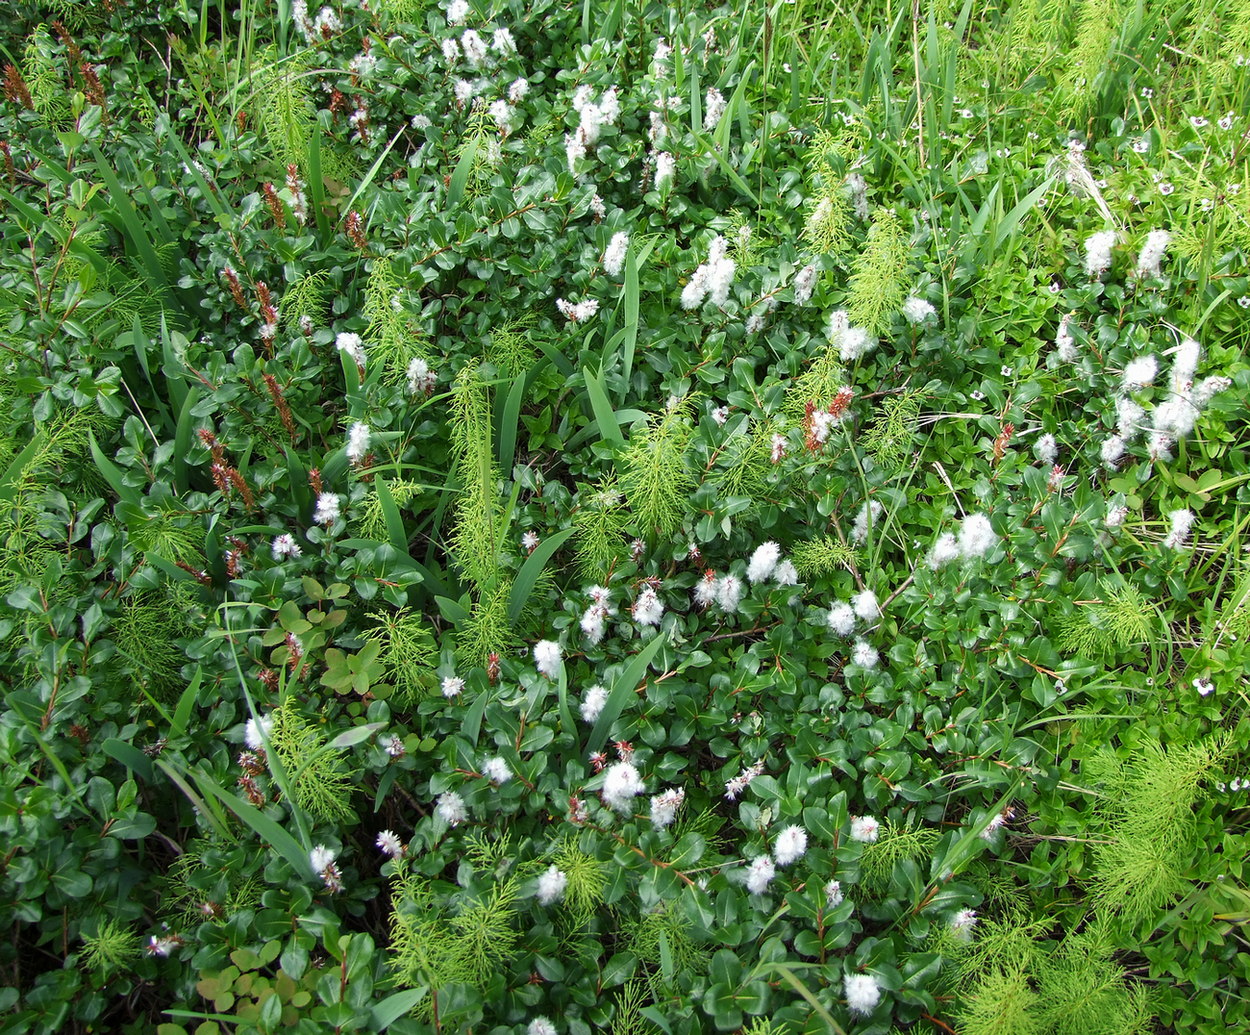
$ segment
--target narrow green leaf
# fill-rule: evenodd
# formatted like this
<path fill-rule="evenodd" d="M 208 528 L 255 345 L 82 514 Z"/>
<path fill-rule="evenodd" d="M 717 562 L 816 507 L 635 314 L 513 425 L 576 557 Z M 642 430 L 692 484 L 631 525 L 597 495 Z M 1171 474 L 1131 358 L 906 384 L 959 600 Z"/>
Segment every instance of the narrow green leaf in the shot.
<path fill-rule="evenodd" d="M 214 800 L 207 802 L 193 790 L 187 781 L 165 761 L 157 759 L 154 764 L 181 790 L 191 803 L 196 812 L 212 829 L 215 835 L 224 840 L 235 842 L 225 822 L 225 817 L 221 810 L 221 806 Z"/>
<path fill-rule="evenodd" d="M 99 447 L 93 432 L 89 431 L 89 442 L 93 458 L 102 475 L 120 499 L 137 507 L 141 506 L 141 498 L 139 492 L 125 484 L 122 471 L 105 456 Z"/>
<path fill-rule="evenodd" d="M 453 173 L 449 186 L 446 205 L 446 211 L 451 214 L 460 205 L 476 156 L 480 141 L 480 137 L 472 136 L 466 143 L 464 151 Z"/>
<path fill-rule="evenodd" d="M 20 484 L 24 468 L 31 460 L 45 445 L 47 440 L 47 434 L 40 432 L 34 436 L 31 440 L 18 454 L 0 477 L 0 500 L 8 502 L 13 500 L 20 488 Z"/>
<path fill-rule="evenodd" d="M 570 527 L 543 539 L 539 546 L 529 555 L 521 567 L 513 584 L 508 607 L 509 622 L 515 623 L 522 613 L 528 598 L 547 563 L 557 550 L 571 537 L 575 530 Z"/>
<path fill-rule="evenodd" d="M 307 851 L 285 830 L 275 821 L 254 807 L 218 785 L 210 774 L 192 770 L 191 775 L 206 798 L 211 796 L 226 806 L 264 841 L 273 847 L 305 881 L 314 878 Z"/>
<path fill-rule="evenodd" d="M 589 398 L 602 439 L 616 449 L 622 448 L 624 444 L 620 431 L 619 423 L 607 394 L 601 371 L 593 373 L 588 369 L 584 369 L 583 373 Z"/>
<path fill-rule="evenodd" d="M 604 742 L 613 724 L 633 697 L 638 686 L 645 674 L 647 667 L 659 651 L 667 642 L 667 634 L 659 633 L 647 646 L 631 659 L 614 680 L 603 708 L 592 729 L 583 755 L 598 751 Z"/>
<path fill-rule="evenodd" d="M 329 749 L 347 749 L 368 739 L 387 724 L 383 722 L 375 722 L 353 727 L 338 734 L 325 745 Z"/>
<path fill-rule="evenodd" d="M 185 732 L 191 714 L 196 702 L 202 681 L 202 668 L 197 666 L 195 674 L 180 697 L 174 713 L 171 730 L 173 737 L 181 736 Z"/>
<path fill-rule="evenodd" d="M 195 418 L 192 412 L 199 399 L 199 388 L 192 385 L 189 389 L 185 389 L 176 427 L 175 435 L 174 462 L 174 476 L 173 480 L 175 491 L 180 495 L 188 491 L 190 469 L 187 459 L 192 443 L 194 431 Z M 169 383 L 173 385 L 174 381 L 170 378 Z"/>
<path fill-rule="evenodd" d="M 640 296 L 639 273 L 639 262 L 632 247 L 627 251 L 624 285 L 625 320 L 625 338 L 622 359 L 622 369 L 623 375 L 619 400 L 623 402 L 628 393 L 639 330 Z"/>
<path fill-rule="evenodd" d="M 747 198 L 758 207 L 759 203 L 754 193 L 740 175 L 728 162 L 722 153 L 708 137 L 696 131 L 694 135 L 703 150 L 715 159 L 732 184 Z"/>
<path fill-rule="evenodd" d="M 101 745 L 103 751 L 111 757 L 125 765 L 130 769 L 149 783 L 153 782 L 154 772 L 151 759 L 141 751 L 130 744 L 117 738 L 108 738 Z"/>
<path fill-rule="evenodd" d="M 369 1031 L 383 1031 L 397 1020 L 409 1014 L 428 994 L 428 989 L 421 987 L 396 993 L 379 1002 L 370 1009 L 370 1018 Z"/>
<path fill-rule="evenodd" d="M 488 689 L 484 688 L 479 690 L 472 703 L 466 711 L 462 726 L 462 732 L 470 744 L 476 748 L 479 737 L 485 709 L 489 700 L 490 695 Z"/>

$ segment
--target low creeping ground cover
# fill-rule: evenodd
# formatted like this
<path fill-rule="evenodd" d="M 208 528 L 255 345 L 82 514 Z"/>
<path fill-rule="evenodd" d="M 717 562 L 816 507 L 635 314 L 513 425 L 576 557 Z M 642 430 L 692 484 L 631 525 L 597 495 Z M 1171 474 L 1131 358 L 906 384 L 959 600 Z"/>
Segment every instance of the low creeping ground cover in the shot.
<path fill-rule="evenodd" d="M 14 1032 L 307 1033 L 1137 1035 L 1250 1028 L 1249 705 L 1250 623 L 1250 267 L 1250 29 L 1241 0 L 869 0 L 732 5 L 533 0 L 14 1 L 0 34 L 0 917 L 0 1030 Z"/>

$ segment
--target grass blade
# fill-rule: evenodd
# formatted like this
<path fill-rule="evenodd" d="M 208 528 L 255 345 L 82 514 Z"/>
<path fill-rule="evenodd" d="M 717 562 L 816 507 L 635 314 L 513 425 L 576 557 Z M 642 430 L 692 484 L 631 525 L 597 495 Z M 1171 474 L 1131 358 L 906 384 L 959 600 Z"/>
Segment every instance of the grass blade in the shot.
<path fill-rule="evenodd" d="M 666 634 L 659 632 L 647 646 L 634 656 L 614 680 L 603 708 L 591 731 L 583 756 L 598 751 L 604 742 L 612 726 L 634 694 L 645 673 L 648 666 L 658 652 L 669 641 Z"/>

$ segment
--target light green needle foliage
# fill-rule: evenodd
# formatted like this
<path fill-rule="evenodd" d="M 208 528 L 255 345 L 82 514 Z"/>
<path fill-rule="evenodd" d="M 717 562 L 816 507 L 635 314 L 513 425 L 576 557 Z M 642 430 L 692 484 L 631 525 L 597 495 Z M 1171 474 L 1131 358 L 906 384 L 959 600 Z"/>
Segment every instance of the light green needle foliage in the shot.
<path fill-rule="evenodd" d="M 883 824 L 878 839 L 865 845 L 861 859 L 861 880 L 863 888 L 871 895 L 882 895 L 889 889 L 891 878 L 896 866 L 906 861 L 916 862 L 926 857 L 939 838 L 938 831 L 924 827 L 900 827 L 888 822 Z"/>
<path fill-rule="evenodd" d="M 403 608 L 395 612 L 380 612 L 370 615 L 377 623 L 363 634 L 366 639 L 378 642 L 381 646 L 379 659 L 385 667 L 387 679 L 393 687 L 400 702 L 411 705 L 429 693 L 437 682 L 434 671 L 438 655 L 438 647 L 429 628 L 420 615 L 409 608 Z"/>
<path fill-rule="evenodd" d="M 607 480 L 592 489 L 584 485 L 578 495 L 579 505 L 573 515 L 573 524 L 576 530 L 574 539 L 579 572 L 584 580 L 592 583 L 602 581 L 619 562 L 625 553 L 625 533 L 628 517 L 614 480 Z"/>
<path fill-rule="evenodd" d="M 1126 14 L 1118 0 L 1083 0 L 1074 12 L 1079 19 L 1076 36 L 1068 56 L 1068 65 L 1062 81 L 1062 96 L 1067 98 L 1069 116 L 1081 117 L 1088 111 L 1103 81 L 1113 67 L 1112 58 L 1118 34 L 1124 24 Z"/>
<path fill-rule="evenodd" d="M 463 572 L 477 587 L 479 595 L 495 582 L 499 574 L 497 555 L 501 532 L 502 506 L 498 489 L 498 475 L 493 452 L 490 392 L 477 364 L 469 364 L 460 371 L 454 383 L 451 413 L 451 440 L 456 469 L 461 485 L 452 540 L 452 553 Z"/>
<path fill-rule="evenodd" d="M 1028 975 L 1022 970 L 992 969 L 979 978 L 961 1006 L 959 1032 L 963 1035 L 1043 1035 L 1045 1029 L 1039 1015 L 1039 997 L 1031 986 Z"/>
<path fill-rule="evenodd" d="M 128 967 L 139 957 L 140 951 L 139 941 L 133 931 L 125 924 L 110 918 L 100 922 L 94 932 L 84 932 L 82 936 L 83 947 L 80 959 L 83 965 L 103 976 Z"/>
<path fill-rule="evenodd" d="M 574 841 L 563 841 L 556 850 L 552 861 L 568 878 L 564 898 L 564 902 L 574 923 L 579 926 L 588 923 L 602 905 L 607 876 L 599 860 L 581 850 Z"/>
<path fill-rule="evenodd" d="M 888 396 L 881 404 L 874 416 L 874 420 L 860 439 L 863 448 L 871 455 L 878 466 L 888 470 L 898 470 L 913 454 L 913 444 L 920 407 L 921 391 L 911 389 L 898 394 Z"/>
<path fill-rule="evenodd" d="M 1147 600 L 1135 586 L 1125 584 L 1118 586 L 1107 585 L 1101 589 L 1102 599 L 1078 605 L 1076 609 L 1063 616 L 1059 624 L 1058 641 L 1065 652 L 1089 656 L 1103 655 L 1148 642 L 1161 633 L 1161 618 L 1156 604 Z"/>
<path fill-rule="evenodd" d="M 854 558 L 854 551 L 847 545 L 839 541 L 832 536 L 827 535 L 817 539 L 804 541 L 795 545 L 792 551 L 792 561 L 801 578 L 808 582 L 820 577 L 830 575 L 851 563 Z"/>
<path fill-rule="evenodd" d="M 146 592 L 126 598 L 113 621 L 114 642 L 120 655 L 126 660 L 128 673 L 142 687 L 159 700 L 169 700 L 182 685 L 179 676 L 186 655 L 178 648 L 178 639 L 189 632 L 184 619 L 185 612 L 179 611 L 171 600 L 157 592 Z"/>
<path fill-rule="evenodd" d="M 635 431 L 620 462 L 620 484 L 639 527 L 647 535 L 666 535 L 679 527 L 689 507 L 689 495 L 696 483 L 685 451 L 693 430 L 688 419 L 690 404 L 688 399 L 658 414 L 653 415 L 644 427 Z"/>
<path fill-rule="evenodd" d="M 786 391 L 783 410 L 793 420 L 802 420 L 809 402 L 817 409 L 827 409 L 841 390 L 848 384 L 844 367 L 835 346 L 827 344 L 811 363 L 806 371 L 791 382 Z"/>
<path fill-rule="evenodd" d="M 329 308 L 328 290 L 329 286 L 329 272 L 325 270 L 311 270 L 303 274 L 287 287 L 281 298 L 280 312 L 283 323 L 290 328 L 298 328 L 301 318 L 307 315 L 313 322 L 314 326 L 324 326 Z"/>
<path fill-rule="evenodd" d="M 891 318 L 899 309 L 905 298 L 908 285 L 909 252 L 907 234 L 900 217 L 893 210 L 881 209 L 875 213 L 864 250 L 855 258 L 848 287 L 849 293 L 848 314 L 852 324 L 866 328 L 870 333 L 877 334 L 885 330 Z"/>
<path fill-rule="evenodd" d="M 773 432 L 770 426 L 761 421 L 752 421 L 745 433 L 737 434 L 727 440 L 720 458 L 713 472 L 717 490 L 721 498 L 744 497 L 758 498 L 766 491 L 768 475 L 773 466 L 771 462 L 771 439 Z"/>
<path fill-rule="evenodd" d="M 662 995 L 669 984 L 664 975 L 664 958 L 666 953 L 671 961 L 674 975 L 687 975 L 701 973 L 707 968 L 708 952 L 694 941 L 691 933 L 692 924 L 676 904 L 670 903 L 642 915 L 625 927 L 626 944 L 647 969 L 654 993 Z"/>
<path fill-rule="evenodd" d="M 1122 968 L 1111 958 L 1111 947 L 1096 924 L 1091 932 L 1069 937 L 1042 965 L 1038 988 L 1045 1030 L 1056 1035 L 1144 1035 L 1153 1029 L 1153 1011 L 1149 991 L 1140 985 L 1126 983 Z"/>
<path fill-rule="evenodd" d="M 405 379 L 409 361 L 424 353 L 419 346 L 415 327 L 405 306 L 405 290 L 388 257 L 382 256 L 374 260 L 368 279 L 365 294 L 364 312 L 370 322 L 365 334 L 371 360 L 383 364 L 383 380 L 389 384 L 401 384 Z"/>
<path fill-rule="evenodd" d="M 642 1015 L 641 1011 L 650 999 L 644 982 L 636 980 L 626 982 L 616 997 L 611 1030 L 611 1035 L 651 1035 L 660 1031 Z"/>
<path fill-rule="evenodd" d="M 71 121 L 70 94 L 60 72 L 66 60 L 55 53 L 55 42 L 47 26 L 40 23 L 28 37 L 24 50 L 21 70 L 36 110 L 46 125 L 54 127 L 62 127 Z"/>
<path fill-rule="evenodd" d="M 311 80 L 306 74 L 312 65 L 312 51 L 299 51 L 286 60 L 280 60 L 277 49 L 270 47 L 257 55 L 256 64 L 248 77 L 250 100 L 256 114 L 256 123 L 275 163 L 283 167 L 294 164 L 306 173 L 310 146 L 316 126 L 316 109 L 311 97 Z"/>
<path fill-rule="evenodd" d="M 273 711 L 274 722 L 270 734 L 270 741 L 290 779 L 294 780 L 293 792 L 298 806 L 317 818 L 327 822 L 346 822 L 356 819 L 350 803 L 353 786 L 352 773 L 342 753 L 336 750 L 323 750 L 327 743 L 326 735 L 296 711 L 293 701 L 289 700 Z"/>
<path fill-rule="evenodd" d="M 427 985 L 436 990 L 452 982 L 481 986 L 509 962 L 519 935 L 516 928 L 518 880 L 514 877 L 494 885 L 489 893 L 453 912 L 436 900 L 422 877 L 407 873 L 406 861 L 397 863 L 390 930 L 389 965 L 400 984 L 412 987 Z"/>
<path fill-rule="evenodd" d="M 527 331 L 537 321 L 534 314 L 528 313 L 520 317 L 511 318 L 500 327 L 491 330 L 485 358 L 504 378 L 515 378 L 526 372 L 533 363 L 535 351 L 529 340 Z"/>
<path fill-rule="evenodd" d="M 457 657 L 473 665 L 485 665 L 490 653 L 502 653 L 517 641 L 517 633 L 508 613 L 513 581 L 501 573 L 493 584 L 480 590 L 471 607 L 469 617 L 457 631 L 456 644 Z"/>
<path fill-rule="evenodd" d="M 359 506 L 358 528 L 360 537 L 383 542 L 387 541 L 387 529 L 385 516 L 379 496 L 375 490 L 369 493 Z M 388 489 L 394 502 L 398 508 L 407 507 L 420 497 L 424 490 L 419 483 L 400 479 L 388 483 Z"/>
<path fill-rule="evenodd" d="M 1094 868 L 1091 884 L 1097 908 L 1119 917 L 1132 929 L 1181 895 L 1191 886 L 1195 864 L 1206 849 L 1200 840 L 1194 806 L 1202 796 L 1202 783 L 1220 764 L 1227 749 L 1227 738 L 1216 735 L 1191 746 L 1174 745 L 1166 749 L 1156 741 L 1145 741 L 1128 760 L 1116 758 L 1109 749 L 1096 754 L 1089 775 L 1099 777 L 1105 799 L 1096 813 L 1101 842 L 1093 845 Z"/>

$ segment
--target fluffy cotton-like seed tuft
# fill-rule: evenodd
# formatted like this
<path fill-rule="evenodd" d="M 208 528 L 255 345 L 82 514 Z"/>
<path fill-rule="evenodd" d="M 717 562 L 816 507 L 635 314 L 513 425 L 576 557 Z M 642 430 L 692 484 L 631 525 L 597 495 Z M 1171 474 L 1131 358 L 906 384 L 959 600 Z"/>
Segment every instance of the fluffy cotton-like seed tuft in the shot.
<path fill-rule="evenodd" d="M 726 613 L 733 613 L 737 611 L 740 603 L 743 590 L 741 580 L 730 573 L 717 580 L 716 591 L 716 601 Z"/>
<path fill-rule="evenodd" d="M 1135 358 L 1128 363 L 1124 369 L 1122 386 L 1124 391 L 1128 392 L 1138 390 L 1152 383 L 1158 373 L 1158 363 L 1156 357 L 1152 354 Z"/>
<path fill-rule="evenodd" d="M 638 795 L 644 793 L 645 788 L 637 768 L 631 763 L 622 761 L 614 764 L 607 771 L 601 792 L 605 804 L 616 811 L 623 813 L 629 812 L 632 807 L 633 799 Z"/>
<path fill-rule="evenodd" d="M 551 865 L 539 878 L 537 889 L 537 898 L 540 905 L 548 906 L 563 898 L 568 882 L 567 874 L 560 870 L 555 865 Z"/>
<path fill-rule="evenodd" d="M 513 776 L 512 771 L 506 760 L 498 755 L 489 759 L 483 764 L 482 771 L 485 776 L 497 785 L 501 785 L 509 780 Z"/>
<path fill-rule="evenodd" d="M 746 881 L 746 885 L 749 891 L 754 894 L 763 894 L 767 889 L 776 872 L 776 868 L 771 856 L 760 856 L 754 860 L 748 870 Z"/>
<path fill-rule="evenodd" d="M 364 458 L 368 451 L 371 439 L 371 432 L 369 426 L 363 422 L 354 422 L 350 429 L 346 449 L 346 457 L 352 464 L 357 464 Z"/>
<path fill-rule="evenodd" d="M 1135 272 L 1138 278 L 1161 276 L 1161 262 L 1171 239 L 1170 233 L 1162 229 L 1151 230 L 1140 250 Z"/>
<path fill-rule="evenodd" d="M 977 922 L 977 916 L 975 911 L 971 909 L 962 909 L 956 913 L 950 922 L 950 929 L 958 940 L 966 942 L 971 941 L 973 929 Z"/>
<path fill-rule="evenodd" d="M 1168 534 L 1163 541 L 1163 547 L 1178 551 L 1184 547 L 1188 539 L 1195 517 L 1192 511 L 1183 508 L 1170 511 L 1169 516 L 1170 528 Z"/>
<path fill-rule="evenodd" d="M 748 565 L 747 576 L 749 581 L 756 584 L 767 580 L 772 576 L 781 556 L 781 550 L 777 543 L 770 541 L 762 544 L 753 552 Z"/>
<path fill-rule="evenodd" d="M 612 238 L 602 257 L 604 269 L 611 276 L 618 276 L 625 266 L 630 238 L 628 234 L 623 232 L 617 232 Z"/>
<path fill-rule="evenodd" d="M 863 543 L 867 536 L 870 526 L 876 524 L 877 520 L 884 512 L 884 505 L 875 500 L 864 503 L 857 515 L 850 536 L 852 543 L 857 545 Z"/>
<path fill-rule="evenodd" d="M 291 534 L 282 534 L 274 538 L 271 547 L 271 552 L 274 560 L 279 561 L 289 558 L 296 558 L 301 556 L 302 551 Z"/>
<path fill-rule="evenodd" d="M 1118 240 L 1115 232 L 1109 230 L 1096 233 L 1087 238 L 1085 245 L 1086 258 L 1085 267 L 1087 275 L 1093 278 L 1098 277 L 1112 266 L 1112 250 Z"/>
<path fill-rule="evenodd" d="M 789 560 L 782 560 L 773 571 L 773 581 L 780 586 L 788 586 L 797 585 L 799 581 L 797 570 L 794 564 Z"/>
<path fill-rule="evenodd" d="M 904 303 L 901 311 L 908 323 L 914 326 L 922 323 L 935 314 L 935 308 L 928 302 L 915 296 L 911 296 Z"/>
<path fill-rule="evenodd" d="M 386 855 L 396 858 L 403 854 L 403 843 L 393 831 L 385 830 L 380 832 L 376 840 L 376 847 Z"/>
<path fill-rule="evenodd" d="M 672 789 L 651 798 L 651 821 L 654 828 L 658 830 L 667 828 L 674 822 L 677 812 L 684 801 L 685 795 L 684 789 Z"/>
<path fill-rule="evenodd" d="M 855 642 L 852 653 L 852 663 L 866 669 L 873 669 L 879 664 L 879 655 L 875 648 L 865 640 L 860 639 Z"/>
<path fill-rule="evenodd" d="M 844 990 L 848 1007 L 853 1014 L 868 1015 L 875 1009 L 880 1000 L 880 989 L 877 981 L 872 975 L 864 974 L 862 975 L 851 975 L 846 978 Z"/>
<path fill-rule="evenodd" d="M 853 840 L 865 843 L 871 843 L 877 841 L 880 831 L 880 823 L 875 817 L 868 815 L 851 818 L 850 836 Z"/>
<path fill-rule="evenodd" d="M 315 873 L 320 874 L 335 862 L 337 853 L 323 845 L 319 844 L 312 849 L 309 854 L 310 865 Z"/>
<path fill-rule="evenodd" d="M 245 725 L 245 744 L 250 750 L 257 751 L 263 749 L 264 745 L 262 734 L 266 737 L 270 735 L 274 720 L 272 715 L 261 716 L 259 725 L 255 718 L 249 718 Z"/>
<path fill-rule="evenodd" d="M 881 614 L 881 610 L 875 593 L 870 590 L 865 590 L 852 597 L 851 603 L 857 617 L 866 622 L 875 621 Z"/>
<path fill-rule="evenodd" d="M 957 559 L 961 556 L 959 545 L 953 533 L 943 533 L 934 544 L 928 558 L 927 564 L 935 570 Z"/>
<path fill-rule="evenodd" d="M 462 797 L 454 791 L 447 791 L 438 797 L 435 812 L 437 816 L 450 826 L 456 826 L 463 822 L 467 819 L 467 811 Z"/>
<path fill-rule="evenodd" d="M 594 685 L 587 690 L 580 706 L 580 713 L 584 721 L 588 723 L 594 723 L 597 719 L 607 701 L 608 693 L 607 689 L 601 685 Z"/>
<path fill-rule="evenodd" d="M 542 640 L 537 643 L 533 650 L 533 656 L 536 667 L 539 673 L 551 679 L 556 678 L 560 668 L 562 656 L 562 652 L 558 643 L 548 640 Z"/>
<path fill-rule="evenodd" d="M 826 899 L 826 908 L 833 909 L 840 905 L 844 900 L 844 894 L 839 880 L 830 880 L 825 886 L 824 890 Z"/>
<path fill-rule="evenodd" d="M 794 302 L 801 305 L 807 303 L 811 297 L 818 279 L 818 271 L 814 265 L 810 264 L 799 271 L 794 280 Z"/>
<path fill-rule="evenodd" d="M 554 1024 L 550 1020 L 545 1017 L 540 1016 L 533 1019 L 527 1027 L 527 1035 L 557 1035 L 557 1030 Z"/>
<path fill-rule="evenodd" d="M 663 616 L 665 608 L 656 591 L 652 586 L 647 585 L 642 590 L 633 606 L 633 617 L 640 625 L 658 626 Z"/>
<path fill-rule="evenodd" d="M 972 559 L 983 556 L 993 548 L 998 541 L 998 537 L 994 532 L 988 517 L 982 514 L 971 514 L 964 518 L 959 531 L 958 542 L 961 555 L 966 559 Z"/>
<path fill-rule="evenodd" d="M 1057 441 L 1053 434 L 1046 433 L 1040 436 L 1034 444 L 1034 453 L 1038 460 L 1045 464 L 1053 464 L 1057 456 Z"/>
<path fill-rule="evenodd" d="M 406 372 L 409 390 L 412 394 L 431 394 L 437 384 L 437 374 L 430 368 L 429 364 L 424 358 L 416 357 L 409 362 Z"/>
<path fill-rule="evenodd" d="M 339 494 L 322 492 L 318 496 L 314 516 L 314 522 L 318 524 L 330 525 L 341 516 L 341 503 Z"/>
<path fill-rule="evenodd" d="M 782 830 L 776 840 L 774 847 L 774 856 L 778 866 L 785 867 L 802 857 L 806 851 L 808 839 L 807 833 L 801 826 L 791 825 Z"/>
<path fill-rule="evenodd" d="M 827 622 L 831 630 L 837 635 L 845 637 L 851 635 L 855 627 L 855 611 L 848 603 L 838 601 L 834 603 L 826 617 Z"/>

